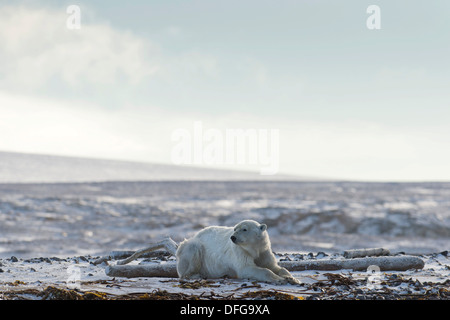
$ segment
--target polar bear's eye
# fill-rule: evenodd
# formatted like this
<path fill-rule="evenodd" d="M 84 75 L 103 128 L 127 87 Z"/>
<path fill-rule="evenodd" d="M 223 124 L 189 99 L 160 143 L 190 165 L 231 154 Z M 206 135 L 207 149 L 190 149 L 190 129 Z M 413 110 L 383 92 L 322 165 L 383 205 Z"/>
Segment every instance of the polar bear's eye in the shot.
<path fill-rule="evenodd" d="M 244 232 L 248 230 L 244 228 L 243 230 Z"/>

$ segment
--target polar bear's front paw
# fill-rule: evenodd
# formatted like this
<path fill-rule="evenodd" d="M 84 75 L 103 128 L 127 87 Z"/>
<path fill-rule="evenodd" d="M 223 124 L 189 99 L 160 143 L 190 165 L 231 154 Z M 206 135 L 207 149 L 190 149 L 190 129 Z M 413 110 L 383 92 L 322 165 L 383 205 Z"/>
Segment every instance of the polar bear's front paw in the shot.
<path fill-rule="evenodd" d="M 292 276 L 290 275 L 288 276 L 283 276 L 282 284 L 291 284 L 296 285 L 300 284 L 300 281 Z"/>
<path fill-rule="evenodd" d="M 275 279 L 277 280 L 272 281 L 272 283 L 278 285 L 282 285 L 287 284 L 287 282 L 285 278 L 280 277 L 280 279 Z"/>
<path fill-rule="evenodd" d="M 278 285 L 293 284 L 299 284 L 299 281 L 296 279 L 292 277 L 285 276 L 279 277 L 270 281 L 270 283 Z"/>
<path fill-rule="evenodd" d="M 269 284 L 280 285 L 287 284 L 287 279 L 284 278 L 284 277 L 276 275 L 274 275 L 270 277 L 263 280 L 262 281 Z"/>

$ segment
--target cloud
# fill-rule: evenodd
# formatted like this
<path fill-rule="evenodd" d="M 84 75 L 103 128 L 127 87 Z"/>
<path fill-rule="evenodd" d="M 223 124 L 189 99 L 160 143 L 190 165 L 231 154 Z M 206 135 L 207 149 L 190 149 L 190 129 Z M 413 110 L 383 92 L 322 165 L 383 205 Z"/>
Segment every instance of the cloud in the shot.
<path fill-rule="evenodd" d="M 68 30 L 65 23 L 68 16 L 65 10 L 28 8 L 24 6 L 5 6 L 0 8 L 0 57 L 7 62 L 0 65 L 0 80 L 4 83 L 22 87 L 40 88 L 46 85 L 55 78 L 70 86 L 91 85 L 95 86 L 109 84 L 124 80 L 128 83 L 136 83 L 158 71 L 158 62 L 151 59 L 152 55 L 157 56 L 159 51 L 157 46 L 136 36 L 129 32 L 117 30 L 107 25 L 95 24 L 83 24 L 81 30 Z"/>
<path fill-rule="evenodd" d="M 52 7 L 37 8 L 32 6 L 10 5 L 0 7 L 0 60 L 9 62 L 0 64 L 0 84 L 3 89 L 17 94 L 56 97 L 72 101 L 96 101 L 101 108 L 120 108 L 125 104 L 158 101 L 176 108 L 177 97 L 191 98 L 190 93 L 198 90 L 204 83 L 217 76 L 220 70 L 218 59 L 213 55 L 193 49 L 172 52 L 151 39 L 113 26 L 97 17 L 82 19 L 86 16 L 94 15 L 87 6 L 81 6 L 81 28 L 72 30 L 66 27 L 66 21 L 70 15 L 66 13 L 65 7 L 50 8 Z M 179 27 L 168 26 L 171 32 L 181 32 Z"/>

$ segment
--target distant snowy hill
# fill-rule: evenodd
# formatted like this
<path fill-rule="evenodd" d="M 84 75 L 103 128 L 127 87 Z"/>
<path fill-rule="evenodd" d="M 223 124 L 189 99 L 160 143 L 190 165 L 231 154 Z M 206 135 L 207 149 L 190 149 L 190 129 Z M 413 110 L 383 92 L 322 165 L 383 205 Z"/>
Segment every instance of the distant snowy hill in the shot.
<path fill-rule="evenodd" d="M 317 180 L 303 177 L 284 175 L 263 176 L 256 172 L 234 171 L 172 165 L 157 164 L 137 162 L 70 157 L 7 152 L 0 152 L 0 183 L 39 183 L 62 182 L 92 182 L 115 181 L 156 181 L 179 180 L 289 180 Z"/>

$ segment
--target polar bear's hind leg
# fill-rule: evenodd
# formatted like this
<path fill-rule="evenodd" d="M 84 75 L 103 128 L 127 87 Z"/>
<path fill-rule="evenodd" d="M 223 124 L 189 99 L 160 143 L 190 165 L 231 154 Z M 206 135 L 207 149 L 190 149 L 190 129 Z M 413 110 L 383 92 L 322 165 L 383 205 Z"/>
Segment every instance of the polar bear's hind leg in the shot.
<path fill-rule="evenodd" d="M 191 240 L 186 240 L 181 243 L 177 251 L 177 272 L 180 278 L 185 278 L 192 279 L 201 278 L 201 270 L 203 262 L 203 255 L 204 249 L 203 244 L 199 241 L 195 239 L 189 239 Z"/>

